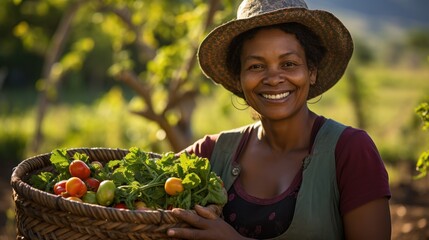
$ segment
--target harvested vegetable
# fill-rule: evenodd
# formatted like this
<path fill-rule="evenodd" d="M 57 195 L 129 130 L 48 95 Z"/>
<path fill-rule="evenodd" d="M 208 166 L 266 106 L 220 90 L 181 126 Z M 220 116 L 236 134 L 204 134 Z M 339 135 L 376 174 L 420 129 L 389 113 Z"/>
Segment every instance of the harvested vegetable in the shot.
<path fill-rule="evenodd" d="M 66 149 L 57 149 L 52 152 L 50 159 L 56 171 L 50 172 L 42 172 L 31 177 L 30 184 L 34 187 L 54 194 L 53 186 L 62 180 L 66 180 L 72 177 L 69 171 L 70 164 L 77 158 L 89 166 L 90 170 L 90 176 L 83 175 L 87 179 L 95 179 L 101 182 L 97 190 L 97 194 L 105 181 L 109 181 L 109 189 L 115 193 L 109 195 L 110 199 L 97 200 L 96 204 L 113 207 L 120 203 L 126 205 L 127 209 L 134 210 L 138 208 L 136 203 L 144 203 L 144 209 L 168 209 L 175 207 L 190 209 L 197 204 L 204 206 L 209 204 L 224 205 L 227 200 L 222 181 L 211 169 L 208 159 L 185 153 L 178 155 L 171 152 L 165 153 L 155 158 L 137 147 L 129 148 L 129 153 L 121 159 L 113 159 L 107 162 L 99 163 L 97 159 L 91 159 L 83 153 L 76 153 L 70 158 L 67 154 Z"/>

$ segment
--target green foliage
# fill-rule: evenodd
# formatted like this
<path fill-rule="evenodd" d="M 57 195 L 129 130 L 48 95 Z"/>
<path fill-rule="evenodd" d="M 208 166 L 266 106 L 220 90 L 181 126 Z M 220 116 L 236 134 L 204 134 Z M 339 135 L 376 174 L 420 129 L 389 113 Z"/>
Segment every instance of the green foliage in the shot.
<path fill-rule="evenodd" d="M 416 166 L 417 171 L 421 172 L 420 173 L 417 177 L 417 178 L 421 178 L 427 175 L 427 174 L 429 170 L 429 150 L 424 152 L 423 152 L 418 159 Z M 417 114 L 421 119 L 423 123 L 423 125 L 422 129 L 424 130 L 428 130 L 429 128 L 429 102 L 422 102 L 415 110 Z"/>
<path fill-rule="evenodd" d="M 421 173 L 417 176 L 416 177 L 417 179 L 425 177 L 427 175 L 429 168 L 429 151 L 426 151 L 421 154 L 417 162 L 416 167 L 417 171 L 418 171 Z"/>
<path fill-rule="evenodd" d="M 164 153 L 158 158 L 151 157 L 148 153 L 137 147 L 131 147 L 128 154 L 120 162 L 117 158 L 107 162 L 101 172 L 92 172 L 94 178 L 104 180 L 112 180 L 116 187 L 114 203 L 124 202 L 130 209 L 134 209 L 134 203 L 137 201 L 142 201 L 148 206 L 154 209 L 167 209 L 170 207 L 178 207 L 186 209 L 191 209 L 197 204 L 201 205 L 214 204 L 223 205 L 227 202 L 227 197 L 223 189 L 222 181 L 211 169 L 208 159 L 189 154 L 185 152 L 178 155 L 171 152 Z M 54 172 L 42 172 L 36 175 L 32 175 L 30 179 L 30 184 L 38 189 L 52 193 L 52 186 L 56 183 L 62 180 L 66 180 L 70 178 L 68 167 L 73 159 L 83 159 L 87 162 L 91 161 L 87 155 L 83 153 L 76 153 L 70 158 L 67 154 L 66 149 L 54 149 L 50 158 L 51 163 L 54 167 Z M 184 190 L 176 195 L 168 195 L 164 186 L 169 177 L 174 177 L 179 178 L 183 185 Z"/>
<path fill-rule="evenodd" d="M 50 160 L 54 168 L 54 172 L 42 172 L 38 174 L 31 175 L 30 181 L 33 186 L 38 189 L 48 192 L 53 192 L 53 186 L 61 180 L 70 178 L 71 176 L 69 172 L 69 166 L 72 160 L 69 158 L 65 149 L 54 149 L 50 158 Z"/>
<path fill-rule="evenodd" d="M 57 101 L 60 94 L 57 86 L 72 86 L 76 87 L 88 85 L 79 83 L 84 75 L 94 76 L 93 69 L 100 69 L 97 61 L 86 61 L 93 51 L 110 57 L 102 57 L 102 66 L 110 65 L 104 74 L 97 72 L 98 79 L 109 74 L 109 78 L 121 79 L 124 71 L 137 76 L 142 88 L 147 89 L 145 96 L 138 96 L 146 109 L 136 109 L 135 101 L 132 97 L 133 111 L 142 113 L 149 107 L 148 114 L 139 114 L 151 120 L 165 118 L 171 128 L 181 122 L 185 133 L 189 132 L 189 123 L 181 119 L 189 119 L 188 115 L 193 112 L 192 103 L 176 101 L 188 97 L 210 92 L 207 81 L 201 81 L 201 73 L 196 66 L 195 55 L 196 47 L 208 29 L 207 14 L 209 3 L 202 1 L 185 0 L 177 1 L 163 0 L 159 1 L 139 0 L 132 1 L 122 0 L 90 1 L 57 1 L 53 0 L 36 2 L 17 1 L 15 5 L 20 13 L 24 13 L 29 19 L 22 19 L 14 28 L 15 37 L 20 38 L 24 48 L 45 57 L 46 61 L 42 77 L 37 80 L 36 89 L 47 96 L 48 101 Z M 70 13 L 74 13 L 71 27 L 61 25 Z M 219 22 L 224 21 L 223 16 L 229 16 L 219 10 L 214 19 Z M 52 57 L 48 55 L 58 45 L 65 45 L 63 52 L 61 47 Z M 225 0 L 224 12 L 230 12 L 233 6 Z M 166 133 L 183 133 L 166 129 L 165 124 L 158 123 Z M 62 84 L 65 78 L 73 79 L 72 83 Z M 55 22 L 59 25 L 41 24 L 48 19 L 50 23 Z M 41 110 L 38 117 L 45 122 L 44 114 Z M 182 143 L 176 143 L 175 149 L 181 147 Z M 50 11 L 61 13 L 49 16 Z M 181 135 L 173 136 L 172 139 L 180 139 Z M 139 91 L 135 86 L 131 86 L 139 95 Z M 90 74 L 79 73 L 82 69 Z M 103 52 L 98 42 L 102 42 Z M 91 83 L 98 80 L 88 79 Z M 91 139 L 86 143 L 92 145 Z M 57 36 L 65 36 L 62 40 Z M 104 54 L 106 49 L 110 54 Z M 38 43 L 35 39 L 43 40 Z M 162 136 L 161 129 L 158 136 Z M 168 140 L 172 137 L 167 135 Z M 99 81 L 97 85 L 102 86 Z M 53 58 L 54 62 L 49 62 Z"/>
<path fill-rule="evenodd" d="M 429 128 L 429 102 L 423 102 L 425 103 L 421 103 L 415 110 L 417 114 L 421 119 L 423 122 L 423 130 L 428 130 Z"/>

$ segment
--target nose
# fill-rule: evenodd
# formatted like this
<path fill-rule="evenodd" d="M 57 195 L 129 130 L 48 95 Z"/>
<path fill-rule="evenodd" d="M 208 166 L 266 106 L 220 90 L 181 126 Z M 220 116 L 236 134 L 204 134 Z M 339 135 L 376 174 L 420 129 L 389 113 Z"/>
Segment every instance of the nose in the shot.
<path fill-rule="evenodd" d="M 262 82 L 264 84 L 270 85 L 274 86 L 279 84 L 285 81 L 285 79 L 281 72 L 282 71 L 280 71 L 276 69 L 268 69 L 264 78 Z"/>

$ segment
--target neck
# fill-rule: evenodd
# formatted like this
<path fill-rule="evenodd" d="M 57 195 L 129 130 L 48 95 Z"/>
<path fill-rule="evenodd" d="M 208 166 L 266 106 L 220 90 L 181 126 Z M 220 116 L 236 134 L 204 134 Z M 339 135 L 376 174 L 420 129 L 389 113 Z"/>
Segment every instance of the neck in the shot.
<path fill-rule="evenodd" d="M 257 136 L 258 140 L 265 144 L 269 145 L 269 147 L 275 151 L 282 152 L 308 149 L 309 147 L 312 128 L 317 115 L 308 110 L 300 114 L 295 117 L 279 121 L 272 121 L 265 119 L 261 119 L 262 126 L 258 130 L 258 134 Z"/>

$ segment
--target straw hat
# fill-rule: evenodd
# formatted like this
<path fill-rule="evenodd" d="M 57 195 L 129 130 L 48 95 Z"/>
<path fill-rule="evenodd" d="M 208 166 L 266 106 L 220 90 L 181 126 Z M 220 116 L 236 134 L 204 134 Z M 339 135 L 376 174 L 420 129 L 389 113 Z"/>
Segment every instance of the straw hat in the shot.
<path fill-rule="evenodd" d="M 239 7 L 237 13 L 237 19 L 228 22 L 216 28 L 208 34 L 199 47 L 198 56 L 200 66 L 205 75 L 235 94 L 240 93 L 241 89 L 239 82 L 235 80 L 233 74 L 227 70 L 227 58 L 228 48 L 232 40 L 240 34 L 256 27 L 265 26 L 289 22 L 296 22 L 305 25 L 317 35 L 319 36 L 326 50 L 326 54 L 319 65 L 318 71 L 318 75 L 316 83 L 310 87 L 308 99 L 313 98 L 323 93 L 335 85 L 344 73 L 353 52 L 353 42 L 349 32 L 339 19 L 329 12 L 321 10 L 309 10 L 306 4 L 303 0 L 244 0 Z"/>

